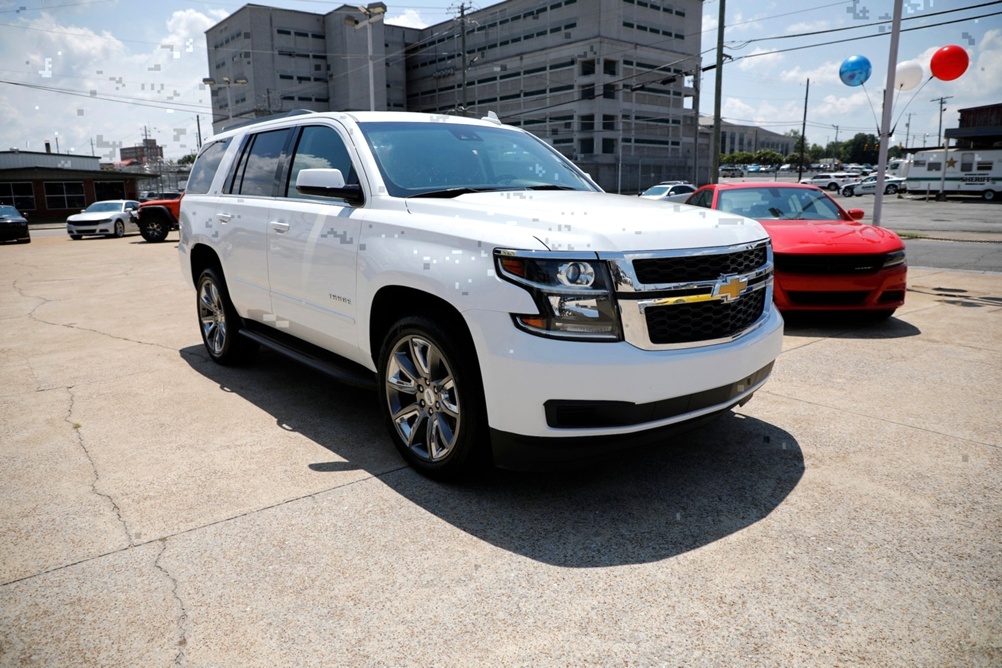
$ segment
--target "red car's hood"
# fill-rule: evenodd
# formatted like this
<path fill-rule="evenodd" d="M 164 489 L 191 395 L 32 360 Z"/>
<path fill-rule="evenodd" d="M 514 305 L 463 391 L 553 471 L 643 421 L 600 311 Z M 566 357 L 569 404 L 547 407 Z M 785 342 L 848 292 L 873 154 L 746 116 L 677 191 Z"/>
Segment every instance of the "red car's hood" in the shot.
<path fill-rule="evenodd" d="M 833 221 L 771 220 L 767 219 L 759 221 L 770 235 L 775 253 L 867 254 L 893 251 L 902 249 L 904 245 L 900 238 L 892 231 L 855 221 Z"/>

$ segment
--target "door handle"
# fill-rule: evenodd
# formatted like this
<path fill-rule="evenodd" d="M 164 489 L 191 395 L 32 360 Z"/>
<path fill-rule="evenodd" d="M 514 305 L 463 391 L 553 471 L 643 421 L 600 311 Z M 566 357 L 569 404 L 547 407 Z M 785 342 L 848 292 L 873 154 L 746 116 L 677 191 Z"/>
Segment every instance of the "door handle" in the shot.
<path fill-rule="evenodd" d="M 273 221 L 269 224 L 275 231 L 281 234 L 286 232 L 290 229 L 290 225 L 287 223 L 277 221 Z"/>
<path fill-rule="evenodd" d="M 226 213 L 217 213 L 216 215 L 218 220 L 219 220 L 223 223 L 229 222 L 232 218 L 232 214 Z"/>

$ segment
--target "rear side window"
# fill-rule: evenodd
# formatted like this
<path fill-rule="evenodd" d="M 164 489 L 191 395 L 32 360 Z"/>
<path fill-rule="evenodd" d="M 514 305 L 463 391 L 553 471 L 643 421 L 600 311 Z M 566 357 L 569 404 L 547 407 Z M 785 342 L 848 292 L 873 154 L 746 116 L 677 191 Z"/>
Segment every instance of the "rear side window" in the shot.
<path fill-rule="evenodd" d="M 248 145 L 237 167 L 230 193 L 250 196 L 275 196 L 277 177 L 284 158 L 287 144 L 292 131 L 287 128 L 283 129 L 259 133 L 250 137 Z"/>
<path fill-rule="evenodd" d="M 186 193 L 191 194 L 204 194 L 208 193 L 216 172 L 231 140 L 229 138 L 207 144 L 193 165 L 187 184 Z"/>

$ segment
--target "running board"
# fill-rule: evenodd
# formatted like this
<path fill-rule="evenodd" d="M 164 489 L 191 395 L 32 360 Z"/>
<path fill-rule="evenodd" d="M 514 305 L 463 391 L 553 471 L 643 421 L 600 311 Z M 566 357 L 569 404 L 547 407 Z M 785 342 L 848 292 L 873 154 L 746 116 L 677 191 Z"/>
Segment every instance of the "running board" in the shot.
<path fill-rule="evenodd" d="M 372 371 L 347 359 L 316 346 L 254 323 L 245 321 L 244 326 L 238 331 L 241 335 L 264 346 L 289 357 L 303 364 L 332 377 L 339 382 L 368 390 L 375 391 L 378 386 L 376 376 Z"/>

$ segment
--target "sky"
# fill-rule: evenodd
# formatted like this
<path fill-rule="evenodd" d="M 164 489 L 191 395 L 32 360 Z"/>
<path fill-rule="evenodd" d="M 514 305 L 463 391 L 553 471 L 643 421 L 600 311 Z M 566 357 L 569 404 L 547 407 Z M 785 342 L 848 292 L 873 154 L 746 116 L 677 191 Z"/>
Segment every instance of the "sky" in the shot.
<path fill-rule="evenodd" d="M 0 150 L 44 151 L 48 141 L 53 151 L 118 160 L 118 148 L 139 145 L 146 136 L 157 140 L 168 159 L 176 159 L 197 149 L 199 120 L 203 139 L 211 134 L 210 92 L 201 82 L 208 72 L 204 31 L 247 3 L 162 0 L 0 0 Z M 877 134 L 890 57 L 892 0 L 817 1 L 805 9 L 795 9 L 796 3 L 766 0 L 726 0 L 724 52 L 730 58 L 722 69 L 721 117 L 727 121 L 758 126 L 780 133 L 801 129 L 806 109 L 808 142 L 823 145 L 861 133 Z M 957 127 L 958 109 L 1002 102 L 1002 1 L 956 0 L 904 0 L 898 55 L 891 70 L 904 61 L 917 61 L 923 68 L 923 83 L 914 90 L 895 93 L 892 108 L 893 143 L 909 146 L 936 145 L 943 103 L 942 128 Z M 459 12 L 456 0 L 385 0 L 388 24 L 422 27 L 450 19 Z M 934 53 L 945 46 L 962 46 L 971 61 L 966 73 L 951 82 L 931 77 L 930 62 Z M 686 39 L 700 39 L 704 67 L 715 63 L 720 0 L 704 1 L 702 33 Z M 848 86 L 839 79 L 839 66 L 850 56 L 865 56 L 873 66 L 870 78 L 862 86 Z M 255 3 L 323 14 L 341 4 L 324 0 L 259 0 Z M 704 73 L 700 105 L 702 114 L 713 114 L 715 72 Z M 494 3 L 468 3 L 479 9 Z"/>

